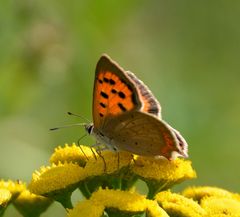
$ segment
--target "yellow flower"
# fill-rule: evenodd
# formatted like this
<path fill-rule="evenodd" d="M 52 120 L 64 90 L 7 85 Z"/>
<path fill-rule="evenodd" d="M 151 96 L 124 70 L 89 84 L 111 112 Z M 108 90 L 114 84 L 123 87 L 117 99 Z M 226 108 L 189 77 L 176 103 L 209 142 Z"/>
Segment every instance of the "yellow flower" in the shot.
<path fill-rule="evenodd" d="M 79 164 L 69 163 L 59 163 L 58 165 L 52 164 L 52 166 L 44 167 L 43 166 L 39 172 L 37 171 L 32 175 L 32 179 L 29 185 L 29 188 L 32 193 L 45 196 L 53 196 L 57 193 L 67 192 L 71 192 L 76 189 L 77 186 L 79 182 L 84 176 L 83 168 L 78 165 Z"/>
<path fill-rule="evenodd" d="M 65 144 L 65 147 L 59 147 L 55 148 L 55 152 L 52 155 L 50 159 L 50 163 L 55 163 L 56 165 L 59 161 L 62 162 L 72 162 L 77 163 L 81 166 L 85 166 L 86 162 L 90 159 L 95 157 L 97 155 L 95 151 L 89 147 L 85 146 L 76 146 L 76 144 L 74 143 L 70 146 L 67 144 Z"/>
<path fill-rule="evenodd" d="M 13 203 L 16 208 L 22 215 L 26 217 L 27 216 L 31 217 L 38 216 L 42 213 L 49 207 L 52 202 L 52 200 L 48 199 L 48 198 L 30 193 L 28 190 L 24 190 L 26 191 L 22 191 L 21 193 L 16 199 Z"/>
<path fill-rule="evenodd" d="M 186 160 L 178 158 L 174 160 L 170 161 L 165 159 L 158 159 L 142 157 L 138 157 L 134 166 L 133 171 L 138 175 L 144 178 L 145 179 L 150 179 L 158 181 L 160 181 L 164 180 L 164 181 L 177 183 L 187 179 L 195 178 L 196 177 L 196 173 L 191 166 L 191 161 Z"/>
<path fill-rule="evenodd" d="M 111 190 L 107 189 L 103 190 L 104 189 L 99 189 L 98 191 L 93 193 L 91 199 L 94 203 L 100 203 L 104 205 L 104 207 L 109 208 L 113 208 L 124 211 L 133 212 L 141 212 L 145 211 L 148 204 L 146 198 L 142 195 L 138 194 L 134 192 L 115 190 Z"/>
<path fill-rule="evenodd" d="M 15 181 L 15 182 L 10 180 L 6 181 L 2 180 L 0 180 L 0 187 L 1 189 L 5 189 L 9 190 L 12 195 L 12 199 L 16 198 L 22 191 L 26 189 L 26 185 L 20 181 Z"/>
<path fill-rule="evenodd" d="M 171 191 L 165 191 L 158 193 L 155 197 L 156 200 L 160 205 L 170 216 L 189 217 L 201 217 L 205 215 L 206 213 L 204 209 L 200 207 L 200 205 L 196 202 L 191 199 L 185 197 L 181 195 L 174 193 L 169 192 Z"/>
<path fill-rule="evenodd" d="M 169 215 L 160 207 L 156 201 L 148 200 L 147 213 L 149 214 L 146 216 L 151 217 L 169 217 Z"/>
<path fill-rule="evenodd" d="M 153 201 L 148 200 L 143 196 L 134 192 L 115 190 L 104 189 L 99 189 L 97 192 L 93 193 L 90 199 L 79 203 L 74 209 L 69 211 L 68 217 L 73 217 L 77 216 L 79 217 L 90 216 L 87 210 L 89 209 L 93 217 L 101 217 L 104 210 L 108 213 L 111 213 L 113 217 L 115 214 L 122 213 L 135 214 L 147 212 L 149 217 L 169 217 L 163 209 L 162 209 Z M 96 210 L 95 212 L 92 210 Z"/>
<path fill-rule="evenodd" d="M 33 175 L 29 188 L 35 194 L 53 197 L 53 196 L 64 193 L 69 193 L 78 187 L 80 188 L 85 197 L 89 197 L 93 191 L 95 191 L 104 181 L 105 185 L 111 182 L 115 184 L 119 182 L 120 176 L 122 179 L 122 169 L 129 166 L 132 160 L 132 154 L 125 152 L 121 152 L 117 155 L 110 151 L 106 151 L 103 153 L 95 156 L 89 157 L 86 163 L 85 167 L 81 167 L 76 163 L 69 162 L 61 163 L 59 160 L 59 164 L 52 164 L 52 166 L 44 167 L 41 168 L 40 172 L 36 171 Z M 63 159 L 67 159 L 68 154 L 73 157 L 73 152 L 78 147 L 74 146 L 72 147 L 65 147 L 66 151 Z M 59 148 L 59 152 L 54 156 L 55 160 L 57 155 L 61 155 L 62 150 Z M 118 180 L 113 182 L 113 178 Z M 113 177 L 109 177 L 110 174 Z"/>
<path fill-rule="evenodd" d="M 11 199 L 12 195 L 10 191 L 9 190 L 0 188 L 0 212 L 1 214 L 1 209 L 7 206 L 8 203 Z"/>
<path fill-rule="evenodd" d="M 226 198 L 211 196 L 209 197 L 204 197 L 201 201 L 201 205 L 207 212 L 207 216 L 212 217 L 222 217 L 220 216 L 227 217 L 239 217 L 240 215 L 240 202 L 234 199 L 230 198 Z"/>
<path fill-rule="evenodd" d="M 240 195 L 232 193 L 226 190 L 220 188 L 214 187 L 204 186 L 200 186 L 198 187 L 189 187 L 185 189 L 182 193 L 185 196 L 189 198 L 191 198 L 195 200 L 199 201 L 203 198 L 207 196 L 211 196 L 227 198 L 233 198 L 240 201 Z"/>
<path fill-rule="evenodd" d="M 104 210 L 104 206 L 100 204 L 96 204 L 94 203 L 90 200 L 86 200 L 84 201 L 79 203 L 72 209 L 68 210 L 68 217 L 88 217 L 86 216 L 93 217 L 102 217 Z"/>
<path fill-rule="evenodd" d="M 138 157 L 133 167 L 133 172 L 146 182 L 149 188 L 148 198 L 153 198 L 156 193 L 162 190 L 168 189 L 175 184 L 179 183 L 185 180 L 194 178 L 196 177 L 196 173 L 193 169 L 191 165 L 191 161 L 180 159 L 176 159 L 172 161 L 167 160 L 162 158 L 158 159 L 142 157 Z"/>

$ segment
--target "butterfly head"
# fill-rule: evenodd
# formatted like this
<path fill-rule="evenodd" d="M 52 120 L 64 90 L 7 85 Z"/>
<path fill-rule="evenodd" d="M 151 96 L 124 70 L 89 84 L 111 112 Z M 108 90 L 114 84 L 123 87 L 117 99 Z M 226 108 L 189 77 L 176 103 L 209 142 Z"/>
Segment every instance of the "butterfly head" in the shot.
<path fill-rule="evenodd" d="M 84 127 L 87 133 L 90 135 L 93 133 L 93 127 L 94 129 L 93 123 L 87 123 L 83 125 L 85 126 Z"/>

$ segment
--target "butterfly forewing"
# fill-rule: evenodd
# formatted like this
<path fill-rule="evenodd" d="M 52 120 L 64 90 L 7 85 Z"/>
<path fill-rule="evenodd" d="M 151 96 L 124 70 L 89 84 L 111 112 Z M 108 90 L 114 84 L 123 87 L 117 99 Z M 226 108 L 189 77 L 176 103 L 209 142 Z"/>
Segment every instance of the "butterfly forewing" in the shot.
<path fill-rule="evenodd" d="M 103 55 L 100 59 L 98 63 L 96 68 L 94 88 L 93 97 L 93 117 L 94 127 L 98 128 L 104 125 L 104 121 L 107 116 L 116 116 L 126 112 L 127 111 L 139 110 L 141 107 L 141 103 L 139 99 L 136 87 L 133 83 L 128 77 L 122 68 L 120 67 L 107 56 Z"/>
<path fill-rule="evenodd" d="M 121 115 L 117 118 L 107 117 L 105 121 L 105 126 L 100 129 L 102 134 L 109 138 L 112 144 L 116 147 L 121 150 L 129 151 L 135 154 L 147 156 L 164 156 L 170 158 L 173 151 L 177 151 L 176 146 L 177 140 L 174 134 L 167 124 L 151 115 L 137 111 L 132 112 L 128 112 Z"/>
<path fill-rule="evenodd" d="M 161 108 L 160 104 L 149 89 L 140 79 L 138 79 L 136 75 L 129 71 L 126 71 L 127 74 L 134 83 L 139 91 L 140 96 L 140 100 L 141 100 L 143 105 L 141 109 L 141 111 L 154 115 L 161 119 Z"/>

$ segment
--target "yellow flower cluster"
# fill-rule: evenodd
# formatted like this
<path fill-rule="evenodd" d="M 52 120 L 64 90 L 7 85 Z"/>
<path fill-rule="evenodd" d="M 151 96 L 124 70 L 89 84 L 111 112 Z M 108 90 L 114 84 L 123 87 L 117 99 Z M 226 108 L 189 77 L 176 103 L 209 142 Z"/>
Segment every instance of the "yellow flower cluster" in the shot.
<path fill-rule="evenodd" d="M 223 189 L 215 187 L 210 187 L 207 186 L 203 187 L 190 187 L 184 190 L 182 194 L 186 197 L 191 198 L 198 202 L 198 204 L 207 212 L 206 216 L 213 217 L 240 217 L 240 195 L 238 194 L 232 193 Z"/>
<path fill-rule="evenodd" d="M 168 215 L 162 208 L 157 205 L 156 201 L 148 200 L 144 196 L 139 194 L 135 192 L 115 190 L 104 189 L 99 189 L 97 192 L 93 193 L 90 199 L 84 201 L 77 204 L 74 209 L 70 210 L 69 211 L 68 217 L 78 217 L 82 216 L 101 217 L 103 214 L 104 210 L 106 210 L 113 216 L 117 215 L 118 212 L 122 212 L 129 215 L 133 215 L 140 214 L 146 212 L 149 217 L 168 217 Z"/>
<path fill-rule="evenodd" d="M 191 187 L 187 188 L 181 193 L 172 193 L 169 188 L 176 184 L 196 177 L 196 173 L 191 166 L 191 161 L 182 159 L 177 159 L 170 161 L 162 158 L 156 159 L 138 156 L 134 156 L 130 153 L 126 152 L 115 153 L 110 151 L 106 151 L 99 153 L 88 147 L 72 145 L 67 145 L 56 148 L 50 159 L 51 166 L 42 166 L 39 171 L 35 171 L 32 176 L 32 179 L 27 188 L 25 183 L 9 181 L 0 181 L 0 217 L 11 202 L 24 217 L 37 217 L 46 210 L 53 201 L 58 201 L 66 208 L 68 217 L 83 217 L 87 216 L 96 217 L 102 217 L 106 212 L 109 217 L 116 216 L 136 216 L 145 215 L 149 217 L 168 217 L 172 216 L 187 217 L 240 217 L 240 195 L 215 187 Z M 134 190 L 134 184 L 139 178 L 146 183 L 148 187 L 148 195 L 141 195 Z M 71 201 L 71 193 L 78 188 L 86 198 L 73 207 Z"/>
<path fill-rule="evenodd" d="M 44 167 L 34 173 L 29 188 L 33 193 L 43 195 L 51 195 L 52 193 L 56 196 L 56 192 L 67 189 L 67 191 L 74 190 L 79 183 L 88 182 L 94 179 L 100 179 L 106 183 L 106 181 L 114 177 L 125 179 L 129 183 L 131 179 L 136 180 L 135 177 L 141 178 L 149 183 L 154 182 L 158 184 L 163 185 L 167 188 L 172 185 L 180 182 L 184 180 L 196 177 L 196 173 L 191 166 L 191 162 L 186 160 L 178 159 L 174 161 L 170 161 L 163 159 L 155 160 L 148 158 L 139 157 L 133 158 L 132 154 L 125 152 L 120 152 L 117 154 L 110 151 L 104 151 L 101 155 L 93 151 L 88 147 L 83 146 L 79 147 L 74 144 L 71 146 L 65 145 L 64 148 L 59 147 L 55 149 L 55 153 L 51 156 L 50 161 L 53 166 Z"/>
<path fill-rule="evenodd" d="M 100 189 L 94 193 L 92 195 L 90 199 L 78 203 L 73 209 L 69 210 L 68 217 L 77 217 L 86 216 L 90 213 L 92 217 L 101 217 L 105 210 L 113 216 L 117 215 L 118 212 L 122 212 L 129 215 L 134 215 L 144 213 L 152 217 L 168 217 L 172 216 L 187 217 L 240 217 L 240 200 L 235 196 L 237 195 L 222 189 L 210 187 L 194 187 L 194 191 L 203 191 L 207 188 L 214 194 L 207 194 L 199 201 L 193 200 L 193 198 L 189 198 L 177 193 L 171 193 L 169 190 L 160 192 L 156 195 L 154 200 L 146 199 L 144 196 L 132 191 L 125 191 L 104 189 Z M 224 191 L 230 195 L 226 197 L 220 193 Z"/>
<path fill-rule="evenodd" d="M 2 180 L 0 182 L 0 216 L 2 215 L 9 204 L 12 203 L 21 214 L 26 217 L 33 217 L 38 216 L 47 209 L 52 202 L 52 200 L 41 196 L 30 193 L 26 188 L 26 184 L 19 181 L 14 182 L 10 180 L 6 181 Z"/>

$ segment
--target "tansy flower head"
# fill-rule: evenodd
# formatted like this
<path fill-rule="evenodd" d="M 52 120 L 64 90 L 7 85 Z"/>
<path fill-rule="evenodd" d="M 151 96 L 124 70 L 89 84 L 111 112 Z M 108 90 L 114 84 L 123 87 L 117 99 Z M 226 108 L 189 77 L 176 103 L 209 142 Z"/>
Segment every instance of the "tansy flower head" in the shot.
<path fill-rule="evenodd" d="M 133 171 L 140 176 L 146 179 L 152 179 L 158 181 L 166 180 L 167 181 L 177 183 L 187 179 L 195 178 L 196 177 L 196 173 L 191 166 L 191 161 L 186 160 L 178 158 L 174 160 L 170 161 L 162 158 L 158 159 L 142 157 L 138 157 L 134 166 Z"/>
<path fill-rule="evenodd" d="M 134 192 L 116 190 L 100 189 L 97 192 L 93 193 L 91 198 L 87 201 L 81 202 L 72 210 L 69 211 L 69 217 L 82 216 L 86 216 L 85 213 L 88 213 L 87 210 L 90 209 L 92 214 L 91 216 L 98 217 L 102 216 L 104 210 L 112 216 L 117 216 L 121 213 L 126 215 L 132 215 L 146 212 L 152 217 L 168 217 L 165 211 L 160 208 L 154 201 L 147 200 L 145 197 Z"/>
<path fill-rule="evenodd" d="M 22 181 L 15 181 L 15 182 L 10 180 L 6 181 L 2 180 L 0 180 L 0 187 L 1 189 L 5 189 L 9 190 L 12 196 L 12 199 L 16 198 L 20 193 L 26 189 L 26 184 L 21 182 Z"/>
<path fill-rule="evenodd" d="M 0 188 L 0 216 L 4 211 L 4 210 L 7 206 L 11 199 L 12 195 L 10 191 L 9 190 Z"/>
<path fill-rule="evenodd" d="M 204 209 L 200 207 L 200 205 L 196 202 L 181 195 L 174 193 L 169 192 L 171 191 L 165 191 L 158 193 L 155 198 L 156 200 L 160 205 L 170 216 L 189 217 L 201 217 L 205 215 L 206 213 Z"/>
<path fill-rule="evenodd" d="M 224 198 L 220 197 L 210 196 L 211 197 L 206 197 L 201 200 L 201 206 L 206 210 L 207 214 L 207 216 L 214 217 L 239 217 L 240 215 L 240 202 L 234 199 L 230 198 Z"/>
<path fill-rule="evenodd" d="M 29 185 L 29 188 L 32 193 L 40 195 L 47 196 L 54 198 L 56 200 L 61 202 L 62 195 L 68 194 L 70 196 L 71 192 L 77 188 L 79 181 L 83 179 L 84 175 L 83 168 L 78 165 L 79 164 L 67 163 L 59 163 L 58 165 L 52 164 L 52 166 L 44 167 L 43 166 L 39 172 L 37 171 L 32 175 L 32 179 Z"/>
<path fill-rule="evenodd" d="M 72 209 L 68 210 L 68 217 L 83 217 L 87 216 L 92 217 L 102 217 L 104 212 L 104 206 L 101 204 L 96 204 L 94 203 L 90 200 L 86 200 L 84 201 L 79 203 Z"/>
<path fill-rule="evenodd" d="M 85 146 L 76 146 L 76 144 L 74 143 L 70 146 L 67 144 L 65 144 L 65 147 L 60 147 L 55 148 L 55 152 L 52 155 L 50 159 L 50 163 L 55 163 L 56 165 L 59 161 L 62 162 L 72 162 L 77 163 L 81 166 L 83 167 L 89 159 L 94 158 L 97 154 L 94 150 L 89 147 Z"/>
<path fill-rule="evenodd" d="M 52 202 L 53 201 L 48 198 L 30 193 L 28 190 L 24 190 L 26 191 L 22 191 L 21 193 L 16 199 L 13 203 L 16 208 L 23 216 L 27 217 L 38 217 L 42 213 L 49 207 Z"/>
<path fill-rule="evenodd" d="M 204 186 L 200 186 L 198 187 L 189 187 L 185 189 L 182 193 L 185 196 L 189 198 L 191 198 L 195 200 L 199 201 L 203 198 L 209 196 L 221 197 L 226 198 L 233 198 L 240 201 L 240 195 L 232 193 L 226 190 L 220 188 L 214 187 Z"/>
<path fill-rule="evenodd" d="M 142 157 L 138 157 L 134 166 L 133 167 L 133 172 L 146 182 L 149 188 L 149 193 L 148 197 L 151 198 L 158 192 L 162 190 L 170 188 L 173 185 L 181 182 L 188 179 L 194 178 L 196 177 L 196 173 L 191 166 L 191 162 L 187 160 L 180 159 L 176 159 L 171 161 L 164 159 L 157 159 Z"/>

